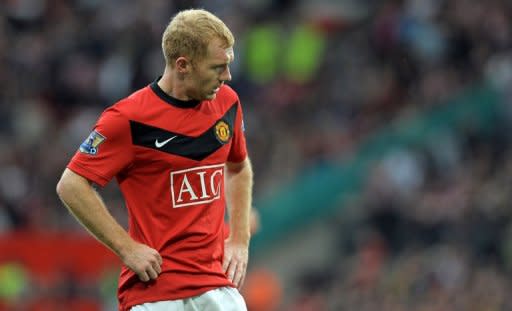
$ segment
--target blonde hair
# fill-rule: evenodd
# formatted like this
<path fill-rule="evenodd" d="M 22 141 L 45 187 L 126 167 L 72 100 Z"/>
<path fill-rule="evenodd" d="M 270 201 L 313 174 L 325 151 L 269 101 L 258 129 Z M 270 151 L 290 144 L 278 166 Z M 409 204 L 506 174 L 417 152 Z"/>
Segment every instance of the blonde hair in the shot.
<path fill-rule="evenodd" d="M 168 65 L 174 66 L 174 62 L 179 56 L 188 56 L 192 61 L 206 57 L 208 45 L 213 39 L 218 38 L 224 42 L 226 48 L 230 47 L 234 45 L 234 37 L 229 29 L 218 17 L 207 11 L 202 9 L 192 9 L 182 11 L 173 17 L 163 33 L 162 42 L 162 48 L 166 63 Z"/>

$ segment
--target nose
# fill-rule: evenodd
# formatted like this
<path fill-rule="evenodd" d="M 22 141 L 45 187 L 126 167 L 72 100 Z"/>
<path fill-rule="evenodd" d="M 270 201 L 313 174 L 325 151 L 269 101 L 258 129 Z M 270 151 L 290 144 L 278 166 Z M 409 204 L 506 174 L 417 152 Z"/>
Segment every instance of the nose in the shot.
<path fill-rule="evenodd" d="M 221 81 L 231 81 L 232 78 L 229 67 L 227 66 L 226 66 L 224 71 L 221 73 L 220 78 Z"/>

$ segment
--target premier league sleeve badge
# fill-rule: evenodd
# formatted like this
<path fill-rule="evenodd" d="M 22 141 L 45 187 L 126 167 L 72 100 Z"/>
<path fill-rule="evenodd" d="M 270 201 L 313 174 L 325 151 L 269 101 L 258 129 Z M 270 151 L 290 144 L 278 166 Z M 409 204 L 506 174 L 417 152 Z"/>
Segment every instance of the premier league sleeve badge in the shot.
<path fill-rule="evenodd" d="M 96 131 L 94 131 L 90 133 L 90 134 L 80 146 L 79 151 L 86 154 L 95 155 L 98 153 L 98 149 L 100 144 L 106 139 L 103 135 Z"/>

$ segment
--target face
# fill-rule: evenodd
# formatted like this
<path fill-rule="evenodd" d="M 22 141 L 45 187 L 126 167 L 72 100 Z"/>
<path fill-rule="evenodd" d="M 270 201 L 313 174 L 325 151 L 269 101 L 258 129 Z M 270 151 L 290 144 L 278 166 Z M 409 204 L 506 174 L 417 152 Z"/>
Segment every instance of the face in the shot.
<path fill-rule="evenodd" d="M 229 64 L 234 60 L 234 52 L 232 47 L 227 48 L 222 45 L 222 42 L 219 38 L 211 41 L 208 47 L 208 53 L 204 59 L 196 60 L 193 65 L 190 66 L 190 73 L 187 78 L 187 95 L 191 98 L 199 100 L 211 100 L 215 98 L 217 93 L 224 82 L 232 80 L 229 68 Z"/>

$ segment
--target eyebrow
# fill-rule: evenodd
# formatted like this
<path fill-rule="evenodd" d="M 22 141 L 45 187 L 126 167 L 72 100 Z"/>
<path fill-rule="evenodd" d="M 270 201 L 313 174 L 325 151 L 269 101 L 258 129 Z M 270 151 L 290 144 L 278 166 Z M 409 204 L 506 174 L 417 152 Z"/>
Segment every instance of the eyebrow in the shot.
<path fill-rule="evenodd" d="M 232 57 L 228 56 L 227 59 L 228 60 L 223 61 L 225 62 L 220 62 L 212 64 L 211 66 L 212 68 L 214 67 L 218 67 L 230 65 L 233 61 L 234 63 L 234 55 L 232 55 Z"/>

